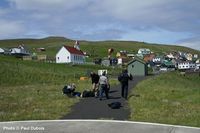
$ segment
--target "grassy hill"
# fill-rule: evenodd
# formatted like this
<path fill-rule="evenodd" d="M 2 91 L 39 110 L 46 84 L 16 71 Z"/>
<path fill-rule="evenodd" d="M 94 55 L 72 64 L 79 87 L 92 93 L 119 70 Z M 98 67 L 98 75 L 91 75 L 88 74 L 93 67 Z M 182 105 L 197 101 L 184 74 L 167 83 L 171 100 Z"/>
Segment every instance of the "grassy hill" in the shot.
<path fill-rule="evenodd" d="M 144 42 L 128 41 L 100 41 L 96 42 L 92 41 L 80 41 L 80 46 L 82 50 L 88 52 L 86 53 L 90 53 L 93 57 L 106 57 L 107 55 L 107 50 L 110 48 L 114 48 L 114 52 L 113 56 L 115 56 L 118 51 L 122 50 L 126 50 L 133 53 L 137 53 L 138 49 L 141 48 L 148 48 L 154 52 L 159 53 L 172 51 L 173 50 L 187 52 L 193 53 L 200 54 L 200 51 L 185 47 L 181 46 L 164 45 L 154 44 L 149 44 Z M 20 44 L 24 44 L 28 47 L 30 51 L 35 52 L 34 48 L 42 47 L 46 48 L 46 52 L 41 53 L 46 54 L 52 57 L 55 57 L 55 55 L 62 45 L 68 45 L 73 46 L 75 41 L 61 37 L 46 37 L 48 38 L 38 39 L 20 39 L 4 40 L 0 40 L 0 47 L 15 47 L 19 45 Z"/>
<path fill-rule="evenodd" d="M 131 120 L 138 121 L 152 122 L 159 123 L 169 124 L 184 125 L 189 126 L 200 127 L 200 77 L 198 74 L 194 75 L 187 75 L 185 76 L 181 75 L 177 72 L 173 72 L 169 73 L 166 73 L 143 81 L 137 85 L 132 92 L 132 96 L 129 100 L 129 104 L 131 109 Z"/>

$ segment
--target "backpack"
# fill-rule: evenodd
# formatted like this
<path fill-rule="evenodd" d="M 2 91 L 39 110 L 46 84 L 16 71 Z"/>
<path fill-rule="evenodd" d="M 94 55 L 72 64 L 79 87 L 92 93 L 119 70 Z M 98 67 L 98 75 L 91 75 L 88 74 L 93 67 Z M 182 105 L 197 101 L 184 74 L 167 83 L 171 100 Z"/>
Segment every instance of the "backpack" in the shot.
<path fill-rule="evenodd" d="M 69 88 L 68 90 L 68 86 L 64 86 L 63 90 L 62 88 L 63 94 L 71 94 L 72 92 Z"/>
<path fill-rule="evenodd" d="M 108 93 L 110 90 L 110 84 L 108 84 L 107 87 Z"/>
<path fill-rule="evenodd" d="M 130 74 L 129 79 L 132 80 L 133 80 L 133 78 L 132 74 Z"/>
<path fill-rule="evenodd" d="M 123 75 L 121 73 L 118 77 L 118 81 L 121 82 L 123 77 Z"/>
<path fill-rule="evenodd" d="M 81 93 L 79 92 L 74 92 L 73 91 L 72 96 L 78 97 L 81 97 Z"/>
<path fill-rule="evenodd" d="M 85 90 L 84 92 L 83 90 L 82 97 L 94 97 L 95 95 L 93 91 L 89 91 Z"/>
<path fill-rule="evenodd" d="M 107 105 L 109 106 L 109 107 L 113 109 L 120 109 L 118 108 L 122 107 L 120 102 L 113 102 Z"/>

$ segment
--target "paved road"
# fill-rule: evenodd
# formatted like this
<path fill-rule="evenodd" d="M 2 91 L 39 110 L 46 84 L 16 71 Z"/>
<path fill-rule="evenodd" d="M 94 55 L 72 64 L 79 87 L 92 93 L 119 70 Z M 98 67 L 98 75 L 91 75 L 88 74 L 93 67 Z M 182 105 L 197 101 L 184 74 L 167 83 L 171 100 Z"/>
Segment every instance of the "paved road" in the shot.
<path fill-rule="evenodd" d="M 105 97 L 104 100 L 100 101 L 99 99 L 93 97 L 91 98 L 85 98 L 83 99 L 78 103 L 74 106 L 72 108 L 72 112 L 69 114 L 61 118 L 62 119 L 104 119 L 123 120 L 128 120 L 130 112 L 128 108 L 127 101 L 121 97 L 120 93 L 121 91 L 120 85 L 115 86 L 111 87 L 109 97 L 110 95 L 110 99 L 107 100 Z M 134 77 L 134 80 L 129 82 L 129 90 L 135 86 L 138 82 L 146 78 L 144 77 Z M 119 109 L 112 109 L 109 107 L 108 106 L 109 103 L 113 103 L 111 102 L 120 102 L 122 105 L 123 106 Z"/>
<path fill-rule="evenodd" d="M 82 121 L 84 120 L 72 121 L 64 121 L 58 120 L 60 121 L 38 121 L 32 122 L 28 121 L 20 122 L 0 122 L 0 132 L 3 133 L 198 133 L 200 132 L 200 128 L 185 127 L 181 126 L 167 125 L 156 124 L 135 122 L 115 121 L 92 121 L 88 120 Z"/>

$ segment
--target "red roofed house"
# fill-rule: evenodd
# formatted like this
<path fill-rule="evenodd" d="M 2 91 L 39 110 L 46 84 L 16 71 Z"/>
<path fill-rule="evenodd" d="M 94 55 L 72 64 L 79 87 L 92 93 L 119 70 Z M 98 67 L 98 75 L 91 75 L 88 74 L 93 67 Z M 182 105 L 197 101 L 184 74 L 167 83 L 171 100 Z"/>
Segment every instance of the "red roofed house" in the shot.
<path fill-rule="evenodd" d="M 63 46 L 58 52 L 56 55 L 56 63 L 70 63 L 77 64 L 81 64 L 85 63 L 85 57 L 84 53 L 80 50 L 73 47 L 67 46 Z"/>

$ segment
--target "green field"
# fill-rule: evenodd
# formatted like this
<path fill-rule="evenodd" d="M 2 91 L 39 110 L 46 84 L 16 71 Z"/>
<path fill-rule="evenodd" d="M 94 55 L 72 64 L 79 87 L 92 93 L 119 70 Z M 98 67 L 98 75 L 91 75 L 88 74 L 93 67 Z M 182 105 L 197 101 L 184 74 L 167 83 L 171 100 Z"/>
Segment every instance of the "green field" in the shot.
<path fill-rule="evenodd" d="M 167 73 L 154 77 L 148 79 L 143 81 L 137 85 L 132 92 L 131 97 L 129 100 L 129 105 L 131 109 L 131 120 L 138 121 L 153 122 L 158 123 L 171 124 L 191 126 L 200 127 L 200 77 L 198 74 L 194 75 L 189 75 L 183 76 L 176 72 Z"/>
<path fill-rule="evenodd" d="M 49 119 L 58 119 L 70 112 L 70 109 L 72 105 L 79 101 L 79 98 L 69 98 L 62 94 L 62 89 L 66 84 L 71 83 L 75 83 L 77 86 L 77 91 L 81 92 L 87 89 L 91 89 L 90 80 L 81 81 L 79 80 L 80 76 L 87 76 L 88 71 L 96 71 L 99 69 L 107 69 L 110 75 L 121 70 L 102 67 L 101 66 L 79 65 L 74 66 L 63 64 L 55 64 L 39 62 L 31 61 L 23 61 L 17 58 L 4 56 L 0 56 L 0 93 L 0 121 L 20 120 Z M 117 82 L 111 79 L 111 84 L 115 84 Z"/>

